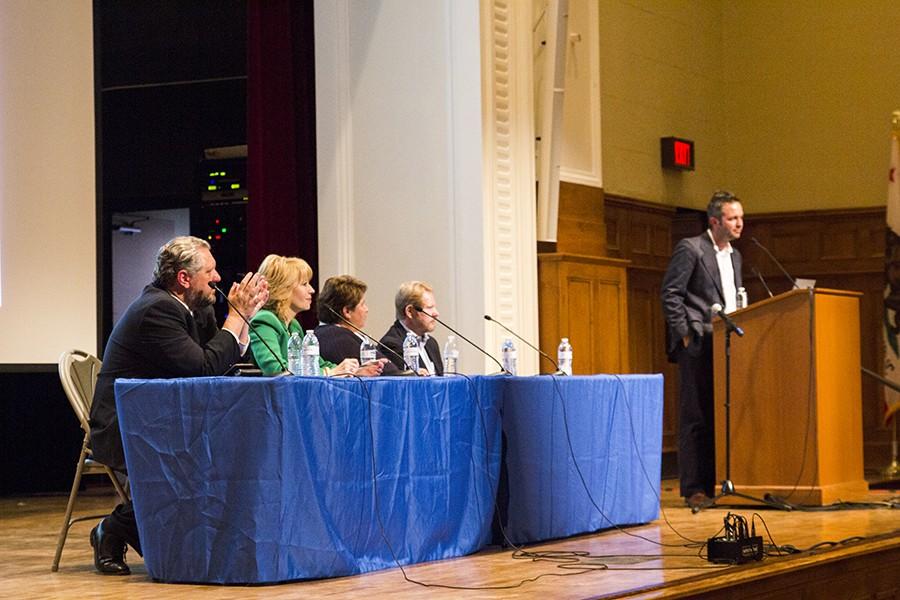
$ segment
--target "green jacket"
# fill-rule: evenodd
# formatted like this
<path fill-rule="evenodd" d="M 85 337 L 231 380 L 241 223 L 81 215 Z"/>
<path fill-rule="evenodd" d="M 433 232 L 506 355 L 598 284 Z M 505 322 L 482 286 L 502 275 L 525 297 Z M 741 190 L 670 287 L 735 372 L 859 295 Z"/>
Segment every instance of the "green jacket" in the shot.
<path fill-rule="evenodd" d="M 288 341 L 294 332 L 298 332 L 301 338 L 306 334 L 297 319 L 292 319 L 287 327 L 273 311 L 262 309 L 250 320 L 256 330 L 249 330 L 250 345 L 255 361 L 265 375 L 276 375 L 282 373 L 282 367 L 266 347 L 265 343 L 278 354 L 286 366 L 287 363 L 287 347 Z M 321 368 L 335 368 L 335 364 L 324 360 L 320 357 L 319 363 Z"/>

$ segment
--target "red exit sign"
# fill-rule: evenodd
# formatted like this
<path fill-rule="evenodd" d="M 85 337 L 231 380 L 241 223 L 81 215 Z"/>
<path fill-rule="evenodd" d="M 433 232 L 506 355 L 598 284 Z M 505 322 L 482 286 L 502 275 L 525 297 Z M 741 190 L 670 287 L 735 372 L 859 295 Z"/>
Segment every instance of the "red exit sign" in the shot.
<path fill-rule="evenodd" d="M 694 170 L 695 164 L 694 142 L 690 140 L 673 137 L 660 138 L 661 146 L 661 158 L 663 168 L 682 170 Z"/>

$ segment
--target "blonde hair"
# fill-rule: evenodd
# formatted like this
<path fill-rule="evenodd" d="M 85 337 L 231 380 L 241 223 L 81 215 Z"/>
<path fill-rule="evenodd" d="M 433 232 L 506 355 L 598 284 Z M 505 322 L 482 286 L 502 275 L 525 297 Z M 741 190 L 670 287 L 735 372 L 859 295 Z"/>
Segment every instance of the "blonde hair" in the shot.
<path fill-rule="evenodd" d="M 399 289 L 395 297 L 395 306 L 396 316 L 399 321 L 406 318 L 405 310 L 408 305 L 421 307 L 423 296 L 426 292 L 434 293 L 432 287 L 427 283 L 419 281 L 409 281 L 401 284 Z"/>
<path fill-rule="evenodd" d="M 273 312 L 281 318 L 288 320 L 294 317 L 290 309 L 290 302 L 294 287 L 299 283 L 309 282 L 313 274 L 312 269 L 307 262 L 302 259 L 294 257 L 286 257 L 274 254 L 270 254 L 264 258 L 259 267 L 258 273 L 265 277 L 269 286 L 269 298 L 264 308 Z"/>

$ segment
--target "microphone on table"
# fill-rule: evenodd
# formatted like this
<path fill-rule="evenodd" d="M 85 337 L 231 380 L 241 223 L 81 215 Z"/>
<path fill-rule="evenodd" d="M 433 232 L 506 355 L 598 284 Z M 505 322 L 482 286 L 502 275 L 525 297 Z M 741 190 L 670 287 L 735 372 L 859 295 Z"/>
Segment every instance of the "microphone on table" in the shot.
<path fill-rule="evenodd" d="M 751 241 L 766 253 L 792 284 L 792 289 L 799 288 L 796 281 L 788 272 L 784 267 L 773 254 L 754 237 L 750 237 Z M 770 294 L 771 297 L 771 291 Z"/>
<path fill-rule="evenodd" d="M 536 351 L 544 358 L 553 364 L 556 369 L 556 375 L 567 375 L 567 373 L 561 370 L 557 362 L 550 357 L 549 355 L 509 328 L 499 321 L 493 318 L 489 315 L 485 314 L 483 319 L 495 323 L 527 345 Z"/>
<path fill-rule="evenodd" d="M 753 272 L 758 278 L 762 284 L 769 296 L 769 297 L 773 297 L 773 294 L 770 289 L 767 285 L 765 280 L 761 274 L 755 266 L 751 268 Z"/>
<path fill-rule="evenodd" d="M 731 331 L 734 331 L 739 336 L 743 336 L 744 332 L 742 328 L 737 325 L 725 312 L 721 304 L 715 303 L 710 308 L 711 312 L 722 319 L 725 323 L 727 328 Z"/>
<path fill-rule="evenodd" d="M 483 348 L 469 339 L 458 331 L 441 320 L 437 317 L 427 312 L 420 306 L 413 305 L 413 307 L 416 311 L 425 315 L 433 319 L 474 347 L 492 360 L 500 367 L 501 373 L 506 373 L 511 375 L 495 357 L 490 354 Z"/>
<path fill-rule="evenodd" d="M 210 281 L 208 285 L 223 297 L 232 310 L 234 310 L 253 332 L 257 334 L 258 339 L 262 342 L 265 347 L 276 360 L 282 369 L 282 370 L 289 373 L 289 370 L 281 357 L 275 352 L 258 332 L 251 322 L 244 316 L 230 300 L 227 295 L 214 282 Z"/>
<path fill-rule="evenodd" d="M 321 304 L 325 308 L 356 332 L 365 336 L 380 347 L 399 359 L 402 364 L 406 365 L 404 358 L 394 350 L 356 326 L 342 315 L 335 310 L 330 306 L 326 304 Z M 417 376 L 422 376 L 414 370 L 406 369 L 400 373 L 405 374 L 411 373 Z"/>

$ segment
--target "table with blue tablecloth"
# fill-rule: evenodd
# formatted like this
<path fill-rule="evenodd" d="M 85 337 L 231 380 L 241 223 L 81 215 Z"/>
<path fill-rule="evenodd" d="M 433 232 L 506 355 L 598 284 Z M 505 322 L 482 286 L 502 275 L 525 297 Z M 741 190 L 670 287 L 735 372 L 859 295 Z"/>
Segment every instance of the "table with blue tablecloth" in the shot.
<path fill-rule="evenodd" d="M 502 494 L 506 536 L 516 544 L 561 537 L 621 524 L 646 522 L 657 517 L 662 405 L 662 376 L 588 377 L 480 377 L 336 379 L 293 377 L 265 378 L 199 378 L 168 380 L 120 380 L 116 382 L 117 407 L 147 572 L 156 580 L 216 583 L 265 583 L 346 575 L 476 552 L 490 542 L 503 453 L 508 484 Z"/>

